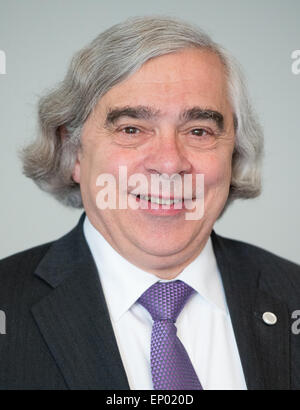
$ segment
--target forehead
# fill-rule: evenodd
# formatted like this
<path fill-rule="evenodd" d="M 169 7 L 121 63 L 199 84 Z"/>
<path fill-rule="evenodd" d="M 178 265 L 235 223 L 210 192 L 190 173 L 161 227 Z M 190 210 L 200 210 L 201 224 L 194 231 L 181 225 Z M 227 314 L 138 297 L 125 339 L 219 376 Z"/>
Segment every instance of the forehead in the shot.
<path fill-rule="evenodd" d="M 206 50 L 192 49 L 186 49 L 178 52 L 165 55 L 148 60 L 139 70 L 120 83 L 115 86 L 110 90 L 100 99 L 99 103 L 103 108 L 108 106 L 141 105 L 149 105 L 154 106 L 158 109 L 168 111 L 173 111 L 184 108 L 188 106 L 198 105 L 214 109 L 225 110 L 227 103 L 227 84 L 224 66 L 220 59 L 216 54 Z"/>

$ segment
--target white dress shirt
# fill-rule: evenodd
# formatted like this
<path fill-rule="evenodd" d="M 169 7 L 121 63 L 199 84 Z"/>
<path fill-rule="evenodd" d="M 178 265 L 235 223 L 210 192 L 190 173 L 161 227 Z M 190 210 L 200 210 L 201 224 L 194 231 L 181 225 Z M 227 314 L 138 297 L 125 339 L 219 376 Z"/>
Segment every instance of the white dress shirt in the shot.
<path fill-rule="evenodd" d="M 199 256 L 176 277 L 189 285 L 196 291 L 190 298 L 176 320 L 177 335 L 183 344 L 190 358 L 201 384 L 205 390 L 217 390 L 246 389 L 244 376 L 224 293 L 222 282 L 213 250 L 210 238 Z M 149 390 L 153 389 L 150 364 L 150 349 L 151 333 L 153 321 L 148 311 L 137 302 L 138 298 L 152 285 L 160 279 L 156 276 L 143 270 L 132 264 L 120 255 L 93 226 L 86 215 L 84 223 L 84 233 L 97 267 L 99 274 L 117 343 L 128 380 L 130 388 L 134 390 Z"/>

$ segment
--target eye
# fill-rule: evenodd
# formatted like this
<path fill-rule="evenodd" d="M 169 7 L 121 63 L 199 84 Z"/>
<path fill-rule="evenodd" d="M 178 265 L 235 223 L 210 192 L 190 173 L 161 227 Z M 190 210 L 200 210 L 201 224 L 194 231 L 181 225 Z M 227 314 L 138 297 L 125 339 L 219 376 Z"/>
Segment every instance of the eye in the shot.
<path fill-rule="evenodd" d="M 203 136 L 210 135 L 210 133 L 206 130 L 202 128 L 196 128 L 198 129 L 194 129 L 191 131 L 193 135 L 200 136 L 200 137 Z"/>
<path fill-rule="evenodd" d="M 129 126 L 122 129 L 123 134 L 124 133 L 127 134 L 135 134 L 139 133 L 139 129 L 135 127 Z"/>

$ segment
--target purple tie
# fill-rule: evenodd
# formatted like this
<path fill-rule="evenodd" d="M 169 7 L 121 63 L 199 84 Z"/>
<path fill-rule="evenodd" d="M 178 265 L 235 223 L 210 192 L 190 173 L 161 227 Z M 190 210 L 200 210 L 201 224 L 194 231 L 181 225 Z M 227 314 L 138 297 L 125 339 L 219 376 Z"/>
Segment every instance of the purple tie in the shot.
<path fill-rule="evenodd" d="M 138 300 L 141 305 L 148 310 L 151 315 L 154 322 L 152 330 L 151 343 L 151 366 L 153 386 L 155 390 L 203 390 L 187 353 L 179 338 L 176 336 L 177 330 L 174 323 L 185 304 L 194 291 L 191 287 L 179 280 L 171 282 L 158 282 L 151 286 Z"/>

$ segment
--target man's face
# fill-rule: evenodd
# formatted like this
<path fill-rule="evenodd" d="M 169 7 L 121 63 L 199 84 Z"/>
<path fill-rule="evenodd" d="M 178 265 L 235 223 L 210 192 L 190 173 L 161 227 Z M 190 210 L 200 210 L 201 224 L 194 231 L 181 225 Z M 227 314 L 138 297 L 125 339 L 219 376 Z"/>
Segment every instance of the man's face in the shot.
<path fill-rule="evenodd" d="M 152 273 L 160 272 L 178 272 L 198 255 L 208 239 L 213 225 L 223 208 L 228 196 L 231 177 L 231 160 L 234 147 L 234 132 L 232 108 L 228 100 L 227 85 L 223 66 L 219 58 L 211 52 L 194 49 L 185 50 L 155 58 L 144 64 L 140 70 L 121 83 L 115 86 L 102 97 L 84 125 L 82 135 L 82 150 L 79 154 L 73 174 L 74 180 L 80 183 L 82 196 L 85 210 L 91 222 L 119 253 L 138 266 Z M 177 174 L 183 179 L 184 174 L 192 174 L 194 183 L 196 174 L 204 174 L 204 216 L 197 220 L 186 220 L 186 210 L 138 209 L 99 209 L 96 203 L 96 198 L 100 188 L 96 184 L 99 174 L 108 173 L 118 179 L 120 166 L 127 167 L 128 179 L 131 175 L 139 173 L 145 175 L 150 185 L 151 175 L 169 175 Z M 116 197 L 118 205 L 119 195 L 132 198 L 132 186 L 120 189 L 117 182 Z"/>

